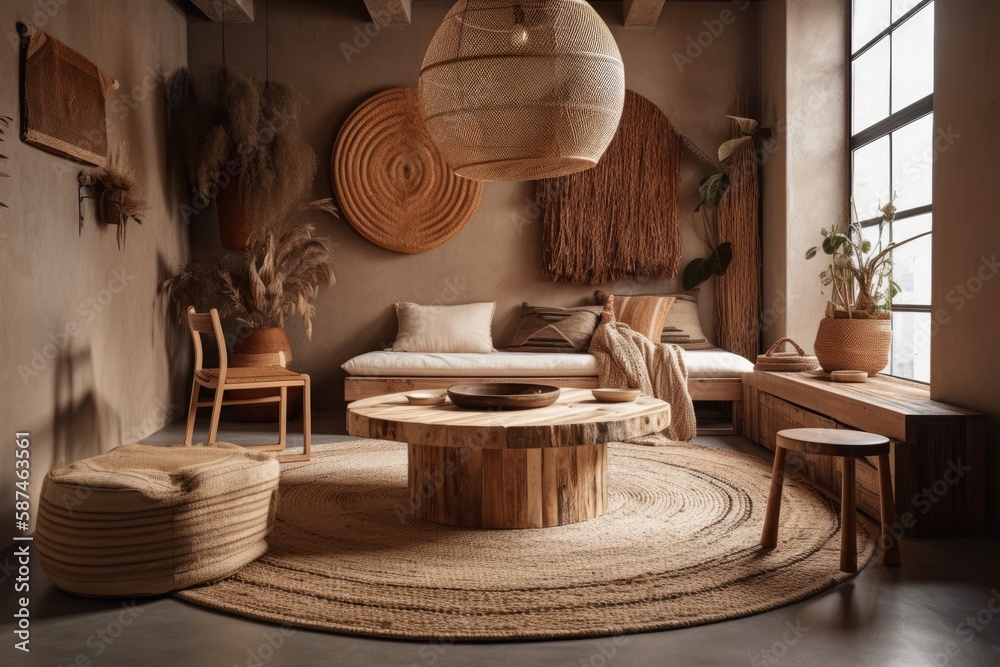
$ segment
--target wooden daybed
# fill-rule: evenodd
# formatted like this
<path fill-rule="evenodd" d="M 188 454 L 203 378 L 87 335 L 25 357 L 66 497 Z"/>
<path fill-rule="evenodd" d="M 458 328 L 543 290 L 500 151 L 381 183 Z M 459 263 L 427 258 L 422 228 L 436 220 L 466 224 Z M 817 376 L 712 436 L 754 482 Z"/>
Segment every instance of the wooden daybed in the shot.
<path fill-rule="evenodd" d="M 569 388 L 595 388 L 599 386 L 596 361 L 590 354 L 557 354 L 510 352 L 495 352 L 490 354 L 418 353 L 379 351 L 361 355 L 346 362 L 342 367 L 349 375 L 345 380 L 345 399 L 351 401 L 391 393 L 421 389 L 443 389 L 456 384 L 530 382 Z M 732 402 L 734 425 L 741 423 L 743 394 L 742 375 L 753 370 L 753 364 L 741 357 L 718 349 L 684 351 L 689 374 L 688 387 L 694 401 Z"/>

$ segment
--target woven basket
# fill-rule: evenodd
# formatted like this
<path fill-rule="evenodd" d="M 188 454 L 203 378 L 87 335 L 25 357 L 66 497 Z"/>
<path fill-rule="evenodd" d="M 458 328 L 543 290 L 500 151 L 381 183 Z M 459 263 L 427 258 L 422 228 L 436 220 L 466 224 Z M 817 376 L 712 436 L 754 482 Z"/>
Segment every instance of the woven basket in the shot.
<path fill-rule="evenodd" d="M 840 370 L 862 370 L 873 376 L 885 369 L 888 364 L 891 341 L 891 321 L 886 319 L 823 318 L 820 323 L 814 348 L 820 364 L 824 371 L 829 372 Z"/>
<path fill-rule="evenodd" d="M 816 356 L 806 355 L 802 347 L 789 337 L 783 337 L 777 341 L 765 354 L 759 355 L 754 369 L 760 371 L 787 372 L 799 372 L 816 370 L 820 367 Z M 794 347 L 795 352 L 776 352 L 785 342 Z"/>

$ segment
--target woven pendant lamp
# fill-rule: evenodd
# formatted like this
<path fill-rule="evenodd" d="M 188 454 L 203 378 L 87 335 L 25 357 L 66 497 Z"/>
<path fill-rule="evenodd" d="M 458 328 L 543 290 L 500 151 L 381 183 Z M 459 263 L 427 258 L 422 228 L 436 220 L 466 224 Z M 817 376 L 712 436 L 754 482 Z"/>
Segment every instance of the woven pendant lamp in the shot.
<path fill-rule="evenodd" d="M 557 177 L 595 167 L 614 136 L 621 116 L 625 92 L 624 69 L 619 49 L 607 25 L 585 0 L 460 0 L 450 10 L 429 45 L 422 66 L 419 87 L 421 110 L 430 136 L 450 166 L 458 175 L 481 181 L 518 181 Z"/>

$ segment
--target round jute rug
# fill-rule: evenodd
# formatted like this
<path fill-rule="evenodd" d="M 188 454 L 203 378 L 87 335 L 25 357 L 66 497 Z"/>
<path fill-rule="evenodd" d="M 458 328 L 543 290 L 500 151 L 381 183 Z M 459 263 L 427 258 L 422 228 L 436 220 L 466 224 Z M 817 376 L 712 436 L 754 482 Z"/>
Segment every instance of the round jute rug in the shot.
<path fill-rule="evenodd" d="M 226 580 L 178 593 L 183 600 L 257 619 L 323 630 L 393 638 L 478 640 L 598 636 L 686 626 L 746 616 L 806 598 L 850 577 L 839 571 L 839 517 L 837 505 L 794 476 L 786 477 L 778 547 L 772 551 L 758 547 L 769 485 L 770 465 L 760 458 L 696 445 L 658 447 L 618 444 L 608 445 L 609 505 L 602 518 L 560 527 L 509 531 L 464 529 L 425 522 L 411 516 L 407 506 L 406 445 L 370 440 L 316 446 L 313 461 L 283 466 L 278 517 L 268 553 Z M 875 546 L 875 526 L 859 517 L 859 567 L 869 561 Z"/>

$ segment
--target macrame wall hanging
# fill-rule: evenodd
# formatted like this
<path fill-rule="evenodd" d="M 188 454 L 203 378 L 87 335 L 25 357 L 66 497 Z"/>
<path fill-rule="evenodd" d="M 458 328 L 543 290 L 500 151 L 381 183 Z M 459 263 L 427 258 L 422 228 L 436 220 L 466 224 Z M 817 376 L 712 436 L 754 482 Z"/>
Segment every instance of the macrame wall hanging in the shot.
<path fill-rule="evenodd" d="M 629 89 L 617 134 L 598 165 L 592 169 L 567 176 L 537 181 L 537 199 L 543 211 L 544 277 L 549 280 L 581 284 L 601 284 L 624 278 L 675 277 L 680 267 L 682 242 L 678 219 L 676 194 L 681 160 L 681 145 L 668 119 L 655 104 Z"/>

